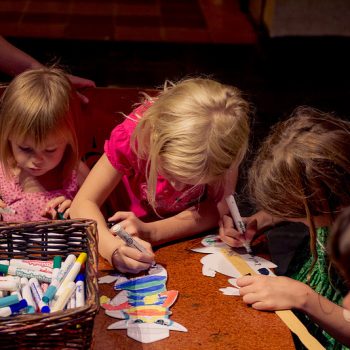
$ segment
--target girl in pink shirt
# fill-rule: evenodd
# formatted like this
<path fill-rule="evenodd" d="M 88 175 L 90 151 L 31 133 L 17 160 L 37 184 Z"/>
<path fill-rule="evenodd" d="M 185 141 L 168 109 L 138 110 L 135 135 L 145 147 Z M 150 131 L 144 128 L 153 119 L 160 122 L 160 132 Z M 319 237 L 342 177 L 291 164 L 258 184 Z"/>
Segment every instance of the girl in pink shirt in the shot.
<path fill-rule="evenodd" d="M 15 77 L 3 93 L 1 101 L 0 120 L 0 210 L 3 221 L 19 222 L 24 221 L 38 221 L 59 216 L 68 218 L 71 201 L 88 172 L 88 167 L 79 161 L 77 138 L 74 127 L 74 120 L 77 116 L 74 106 L 76 95 L 66 74 L 58 68 L 41 68 L 26 71 Z"/>
<path fill-rule="evenodd" d="M 145 95 L 144 101 L 119 125 L 112 132 L 110 138 L 105 144 L 105 152 L 92 170 L 72 203 L 71 212 L 72 217 L 87 217 L 97 221 L 99 234 L 99 250 L 102 256 L 122 272 L 131 272 L 135 273 L 148 268 L 154 259 L 150 244 L 160 244 L 208 230 L 217 226 L 219 216 L 217 205 L 226 190 L 230 192 L 234 190 L 240 164 L 246 152 L 249 134 L 249 103 L 243 99 L 238 88 L 221 84 L 211 79 L 191 78 L 172 84 L 166 83 L 162 92 L 155 98 Z M 117 221 L 128 233 L 139 237 L 150 254 L 143 253 L 133 248 L 126 246 L 124 242 L 109 231 L 100 208 L 102 204 L 120 181 L 124 182 L 130 201 L 129 212 L 116 212 L 108 221 Z"/>

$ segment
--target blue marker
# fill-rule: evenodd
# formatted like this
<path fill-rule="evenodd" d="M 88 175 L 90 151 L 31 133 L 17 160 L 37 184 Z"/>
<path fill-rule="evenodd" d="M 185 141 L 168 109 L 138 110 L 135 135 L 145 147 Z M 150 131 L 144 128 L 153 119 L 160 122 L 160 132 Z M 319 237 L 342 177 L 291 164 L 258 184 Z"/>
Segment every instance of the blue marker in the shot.
<path fill-rule="evenodd" d="M 27 307 L 28 305 L 26 300 L 24 299 L 23 299 L 18 302 L 18 303 L 8 306 L 0 308 L 0 317 L 7 317 L 14 314 Z"/>

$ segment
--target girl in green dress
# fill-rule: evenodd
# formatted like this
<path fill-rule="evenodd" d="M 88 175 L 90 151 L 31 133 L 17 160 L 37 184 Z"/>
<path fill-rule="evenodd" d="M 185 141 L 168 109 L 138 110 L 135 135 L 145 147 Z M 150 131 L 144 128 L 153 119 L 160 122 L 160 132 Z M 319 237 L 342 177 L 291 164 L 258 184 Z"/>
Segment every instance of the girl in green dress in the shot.
<path fill-rule="evenodd" d="M 290 118 L 276 125 L 261 147 L 249 173 L 249 186 L 252 199 L 260 211 L 246 219 L 247 229 L 245 239 L 250 240 L 256 233 L 267 227 L 283 221 L 301 222 L 308 226 L 309 232 L 309 244 L 303 245 L 299 248 L 292 261 L 293 270 L 288 277 L 247 276 L 238 279 L 237 284 L 241 287 L 240 293 L 246 303 L 259 310 L 276 310 L 293 309 L 312 334 L 328 349 L 347 349 L 350 344 L 350 324 L 343 316 L 342 300 L 347 290 L 341 277 L 330 264 L 326 249 L 329 229 L 336 218 L 343 208 L 350 205 L 350 122 L 308 107 L 298 107 Z M 231 246 L 241 246 L 240 236 L 231 222 L 226 217 L 220 228 L 220 237 Z"/>

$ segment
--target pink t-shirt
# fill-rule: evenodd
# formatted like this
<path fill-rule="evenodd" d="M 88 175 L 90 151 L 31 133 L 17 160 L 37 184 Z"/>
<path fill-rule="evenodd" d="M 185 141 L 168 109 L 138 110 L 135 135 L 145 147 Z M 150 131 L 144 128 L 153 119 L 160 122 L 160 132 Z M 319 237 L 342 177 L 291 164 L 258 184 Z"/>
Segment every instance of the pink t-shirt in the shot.
<path fill-rule="evenodd" d="M 8 179 L 4 173 L 2 167 L 0 167 L 0 190 L 1 198 L 11 209 L 15 210 L 15 214 L 5 213 L 1 214 L 3 221 L 9 222 L 38 221 L 48 220 L 49 219 L 40 215 L 45 208 L 49 200 L 62 195 L 69 199 L 73 199 L 78 190 L 78 183 L 76 171 L 73 172 L 71 177 L 64 184 L 63 189 L 41 192 L 23 192 L 23 191 L 18 181 L 18 178 L 14 176 Z"/>
<path fill-rule="evenodd" d="M 127 209 L 133 212 L 136 216 L 141 218 L 154 217 L 155 213 L 147 199 L 147 187 L 145 174 L 146 172 L 146 161 L 143 160 L 139 161 L 135 153 L 132 151 L 130 143 L 131 137 L 137 123 L 144 110 L 143 105 L 134 110 L 125 121 L 115 127 L 112 132 L 109 140 L 105 142 L 104 150 L 107 157 L 114 168 L 120 173 L 124 175 L 122 179 L 130 200 L 130 208 Z M 189 186 L 180 192 L 175 190 L 165 178 L 159 175 L 156 188 L 156 210 L 158 214 L 165 217 L 180 212 L 201 201 L 205 192 L 205 185 L 195 186 Z"/>

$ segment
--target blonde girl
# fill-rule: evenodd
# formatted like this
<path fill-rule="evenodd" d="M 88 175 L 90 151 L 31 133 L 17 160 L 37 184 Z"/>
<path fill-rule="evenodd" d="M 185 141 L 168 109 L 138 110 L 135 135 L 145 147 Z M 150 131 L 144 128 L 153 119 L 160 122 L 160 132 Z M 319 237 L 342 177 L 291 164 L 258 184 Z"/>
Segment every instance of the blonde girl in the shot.
<path fill-rule="evenodd" d="M 141 104 L 125 120 L 113 130 L 110 138 L 105 145 L 105 152 L 93 169 L 72 204 L 71 213 L 73 217 L 87 217 L 97 220 L 99 233 L 99 252 L 112 264 L 121 271 L 138 272 L 148 268 L 154 259 L 150 244 L 156 245 L 178 239 L 213 228 L 217 225 L 219 215 L 216 206 L 226 187 L 233 191 L 238 172 L 238 167 L 247 149 L 249 130 L 249 105 L 237 88 L 225 85 L 210 79 L 192 78 L 180 81 L 176 84 L 166 83 L 163 90 L 154 98 L 147 96 Z M 140 237 L 150 254 L 143 254 L 135 249 L 126 246 L 119 238 L 112 235 L 99 208 L 120 181 L 124 184 L 128 194 L 129 206 L 125 212 L 116 212 L 108 221 L 118 221 L 122 227 L 131 234 Z M 230 184 L 226 182 L 227 177 L 231 180 Z"/>
<path fill-rule="evenodd" d="M 88 173 L 88 169 L 79 159 L 77 137 L 75 131 L 75 120 L 78 116 L 78 107 L 76 103 L 76 95 L 67 76 L 62 70 L 53 67 L 36 69 L 25 71 L 14 78 L 5 90 L 1 98 L 0 115 L 0 191 L 2 219 L 6 221 L 34 221 L 60 217 L 68 218 L 71 201 Z"/>
<path fill-rule="evenodd" d="M 346 289 L 340 277 L 330 265 L 326 250 L 329 229 L 342 209 L 350 204 L 350 122 L 338 118 L 309 107 L 299 107 L 290 119 L 277 124 L 261 147 L 249 173 L 249 188 L 253 200 L 260 211 L 246 220 L 248 225 L 247 235 L 251 237 L 255 232 L 253 226 L 260 230 L 274 223 L 283 221 L 302 222 L 309 228 L 310 238 L 310 246 L 301 246 L 292 263 L 294 271 L 288 277 L 248 276 L 239 279 L 237 283 L 241 288 L 240 292 L 245 302 L 260 310 L 271 310 L 294 309 L 310 331 L 328 349 L 342 349 L 341 342 L 350 346 L 350 324 L 343 317 L 340 305 Z M 240 244 L 236 238 L 238 233 L 227 222 L 220 232 L 223 240 L 235 247 Z"/>

